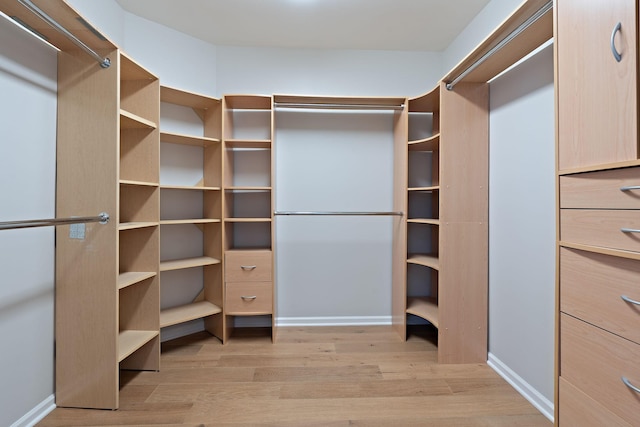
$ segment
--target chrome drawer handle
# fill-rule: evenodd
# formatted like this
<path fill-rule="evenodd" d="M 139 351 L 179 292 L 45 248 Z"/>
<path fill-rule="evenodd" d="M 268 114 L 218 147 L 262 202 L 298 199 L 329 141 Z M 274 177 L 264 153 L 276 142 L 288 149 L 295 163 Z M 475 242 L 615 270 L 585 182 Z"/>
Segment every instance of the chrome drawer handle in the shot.
<path fill-rule="evenodd" d="M 241 296 L 241 299 L 246 300 L 254 300 L 258 297 L 254 295 L 255 296 Z"/>
<path fill-rule="evenodd" d="M 640 233 L 640 229 L 625 228 L 621 228 L 620 231 L 624 233 Z"/>
<path fill-rule="evenodd" d="M 633 186 L 625 186 L 620 188 L 620 191 L 625 191 L 640 190 L 640 185 L 635 185 Z"/>
<path fill-rule="evenodd" d="M 620 62 L 622 58 L 621 54 L 617 51 L 617 49 L 615 45 L 615 38 L 617 33 L 621 31 L 621 22 L 618 22 L 614 28 L 612 32 L 610 40 L 611 50 L 613 55 L 617 62 Z"/>
<path fill-rule="evenodd" d="M 640 393 L 640 388 L 637 387 L 632 384 L 625 376 L 621 377 L 622 382 L 629 388 L 637 393 Z"/>
<path fill-rule="evenodd" d="M 625 295 L 621 295 L 621 299 L 626 302 L 629 303 L 640 306 L 640 301 L 634 300 L 630 298 Z"/>
<path fill-rule="evenodd" d="M 249 271 L 256 269 L 257 266 L 255 265 L 249 265 L 251 266 L 246 265 L 242 265 L 240 266 L 242 270 Z"/>

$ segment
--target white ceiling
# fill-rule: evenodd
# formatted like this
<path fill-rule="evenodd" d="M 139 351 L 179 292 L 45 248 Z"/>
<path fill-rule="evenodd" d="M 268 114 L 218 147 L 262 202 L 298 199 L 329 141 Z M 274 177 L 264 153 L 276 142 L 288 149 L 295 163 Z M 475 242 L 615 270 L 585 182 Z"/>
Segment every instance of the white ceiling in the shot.
<path fill-rule="evenodd" d="M 216 45 L 303 48 L 442 51 L 490 0 L 180 0 L 116 0 L 126 11 Z"/>

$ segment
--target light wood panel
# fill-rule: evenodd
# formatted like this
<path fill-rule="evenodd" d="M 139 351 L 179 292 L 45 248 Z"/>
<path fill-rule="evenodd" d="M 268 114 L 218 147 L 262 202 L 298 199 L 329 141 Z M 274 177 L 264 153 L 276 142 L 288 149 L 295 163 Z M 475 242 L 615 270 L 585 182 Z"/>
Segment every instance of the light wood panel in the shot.
<path fill-rule="evenodd" d="M 85 54 L 60 52 L 58 56 L 58 95 L 56 217 L 93 216 L 100 212 L 108 212 L 112 219 L 107 225 L 86 224 L 85 239 L 73 239 L 69 237 L 69 226 L 57 227 L 56 250 L 56 402 L 58 406 L 74 406 L 113 409 L 118 407 L 117 291 L 118 273 L 117 263 L 118 169 L 118 131 L 119 111 L 117 95 L 118 51 L 104 51 L 111 57 L 113 65 L 108 69 L 103 69 Z"/>
<path fill-rule="evenodd" d="M 422 318 L 430 322 L 434 327 L 439 328 L 438 311 L 439 313 L 438 303 L 437 298 L 427 297 L 408 297 L 406 312 Z"/>
<path fill-rule="evenodd" d="M 216 138 L 200 137 L 189 135 L 170 132 L 161 132 L 160 135 L 161 142 L 165 142 L 169 143 L 178 144 L 198 146 L 207 147 L 221 142 Z"/>
<path fill-rule="evenodd" d="M 158 331 L 130 330 L 125 330 L 120 332 L 119 337 L 119 349 L 118 362 L 122 361 L 151 340 L 158 336 Z"/>
<path fill-rule="evenodd" d="M 407 258 L 407 262 L 409 263 L 421 265 L 432 268 L 438 271 L 439 267 L 439 259 L 437 255 L 425 254 L 410 254 Z"/>
<path fill-rule="evenodd" d="M 272 273 L 273 255 L 272 251 L 262 250 L 264 251 L 254 250 L 248 251 L 240 250 L 236 251 L 225 251 L 225 282 L 237 282 L 258 281 L 263 282 L 272 280 Z"/>
<path fill-rule="evenodd" d="M 410 151 L 439 151 L 440 135 L 438 132 L 437 134 L 431 137 L 419 140 L 413 141 L 409 141 L 408 146 Z"/>
<path fill-rule="evenodd" d="M 186 322 L 192 320 L 214 315 L 222 312 L 222 309 L 208 301 L 201 301 L 190 304 L 171 308 L 162 310 L 160 314 L 160 327 L 164 328 L 165 327 Z"/>
<path fill-rule="evenodd" d="M 128 286 L 138 283 L 142 281 L 156 276 L 158 274 L 155 272 L 127 272 L 119 274 L 118 279 L 118 283 L 117 285 L 118 289 L 122 289 Z"/>
<path fill-rule="evenodd" d="M 220 259 L 209 257 L 204 256 L 202 257 L 198 257 L 181 259 L 162 261 L 160 264 L 160 271 L 167 271 L 198 267 L 209 265 L 217 264 L 221 262 Z"/>
<path fill-rule="evenodd" d="M 640 356 L 640 345 L 631 342 L 607 332 L 567 315 L 562 314 L 560 319 L 561 329 L 561 349 L 562 353 L 560 371 L 561 377 L 589 396 L 632 425 L 637 422 L 637 415 L 640 408 L 640 400 L 637 393 L 632 391 L 621 381 L 621 377 L 627 377 L 636 387 L 640 382 L 640 374 L 637 368 L 637 361 Z"/>
<path fill-rule="evenodd" d="M 559 414 L 558 425 L 564 426 L 599 427 L 605 426 L 612 427 L 631 427 L 632 425 L 609 411 L 599 403 L 583 393 L 562 378 L 559 379 L 559 401 L 562 405 Z"/>
<path fill-rule="evenodd" d="M 631 168 L 618 169 L 562 176 L 559 178 L 560 186 L 560 208 L 625 209 L 640 209 L 640 189 L 634 189 L 622 190 L 624 187 L 640 187 L 640 168 L 635 167 Z"/>
<path fill-rule="evenodd" d="M 562 209 L 560 213 L 560 240 L 582 244 L 638 252 L 640 251 L 640 234 L 631 232 L 621 232 L 622 228 L 640 229 L 640 218 L 635 210 L 601 210 L 579 209 Z"/>
<path fill-rule="evenodd" d="M 256 281 L 248 282 L 231 282 L 227 281 L 225 288 L 225 313 L 229 315 L 261 315 L 272 314 L 273 301 L 272 300 L 273 286 L 271 281 L 267 282 L 260 282 Z"/>
<path fill-rule="evenodd" d="M 558 132 L 558 170 L 638 159 L 637 100 L 637 2 L 633 0 L 564 0 L 558 3 L 557 43 L 558 80 L 557 84 Z M 622 25 L 621 30 L 616 36 L 616 47 L 623 54 L 620 63 L 614 59 L 610 46 L 612 32 L 618 21 Z"/>
<path fill-rule="evenodd" d="M 640 344 L 640 330 L 636 327 L 640 321 L 640 312 L 636 306 L 621 299 L 623 295 L 640 302 L 640 289 L 637 282 L 640 275 L 640 262 L 627 259 L 561 248 L 560 253 L 560 274 L 562 278 L 560 300 L 560 307 L 561 311 Z"/>

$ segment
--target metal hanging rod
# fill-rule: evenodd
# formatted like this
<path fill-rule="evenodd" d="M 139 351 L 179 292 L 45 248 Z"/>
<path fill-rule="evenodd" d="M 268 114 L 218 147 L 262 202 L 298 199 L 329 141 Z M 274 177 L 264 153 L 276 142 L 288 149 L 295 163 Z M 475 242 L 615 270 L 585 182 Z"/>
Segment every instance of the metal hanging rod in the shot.
<path fill-rule="evenodd" d="M 29 0 L 18 0 L 18 2 L 59 32 L 92 57 L 99 63 L 102 68 L 107 68 L 110 66 L 111 62 L 109 58 L 104 58 L 99 55 L 92 49 L 43 11 Z"/>
<path fill-rule="evenodd" d="M 400 110 L 404 109 L 404 104 L 396 105 L 372 104 L 349 104 L 327 103 L 299 103 L 279 102 L 275 102 L 273 107 L 280 108 L 289 108 L 312 109 L 334 109 L 357 110 Z"/>
<path fill-rule="evenodd" d="M 101 224 L 107 224 L 110 218 L 109 214 L 103 212 L 94 217 L 80 217 L 60 218 L 46 219 L 32 220 L 14 221 L 0 222 L 0 230 L 27 228 L 50 226 L 63 225 L 81 223 L 99 222 Z"/>
<path fill-rule="evenodd" d="M 535 13 L 497 44 L 478 59 L 470 66 L 466 69 L 453 80 L 445 84 L 446 89 L 450 91 L 454 89 L 454 86 L 468 75 L 491 56 L 505 46 L 521 33 L 543 16 L 550 10 L 553 8 L 553 0 L 550 0 Z"/>
<path fill-rule="evenodd" d="M 359 212 L 338 211 L 275 211 L 273 215 L 292 216 L 298 215 L 309 216 L 402 216 L 405 215 L 401 212 L 370 211 Z"/>

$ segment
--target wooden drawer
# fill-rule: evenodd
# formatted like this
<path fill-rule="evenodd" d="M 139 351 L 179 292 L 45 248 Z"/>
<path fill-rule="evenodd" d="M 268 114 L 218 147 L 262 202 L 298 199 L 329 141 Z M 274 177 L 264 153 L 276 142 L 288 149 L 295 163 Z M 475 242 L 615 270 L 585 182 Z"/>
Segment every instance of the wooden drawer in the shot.
<path fill-rule="evenodd" d="M 569 249 L 561 247 L 560 254 L 560 310 L 640 344 L 640 307 L 631 303 L 623 301 L 623 295 L 636 301 L 640 301 L 640 261 Z"/>
<path fill-rule="evenodd" d="M 272 282 L 232 282 L 226 283 L 225 304 L 225 314 L 232 315 L 251 315 L 272 314 Z"/>
<path fill-rule="evenodd" d="M 624 228 L 631 229 L 640 229 L 640 213 L 630 210 L 598 210 L 576 209 L 562 209 L 560 213 L 560 239 L 565 242 L 577 243 L 608 248 L 632 251 L 636 252 L 640 251 L 640 233 L 626 232 L 620 230 Z"/>
<path fill-rule="evenodd" d="M 559 379 L 559 427 L 572 427 L 576 426 L 585 427 L 631 427 L 631 425 L 609 411 L 600 404 L 586 395 L 562 378 Z"/>
<path fill-rule="evenodd" d="M 560 377 L 570 383 L 585 394 L 624 420 L 636 426 L 640 409 L 640 394 L 633 391 L 622 382 L 621 378 L 625 377 L 636 386 L 640 386 L 640 345 L 636 344 L 565 314 L 561 314 L 560 321 Z"/>
<path fill-rule="evenodd" d="M 272 281 L 272 252 L 268 250 L 248 250 L 244 251 L 229 251 L 225 252 L 225 282 L 240 282 L 255 281 L 268 282 Z"/>
<path fill-rule="evenodd" d="M 640 209 L 640 189 L 632 189 L 620 190 L 626 187 L 640 186 L 640 167 L 629 168 L 560 176 L 560 208 L 624 209 Z"/>

